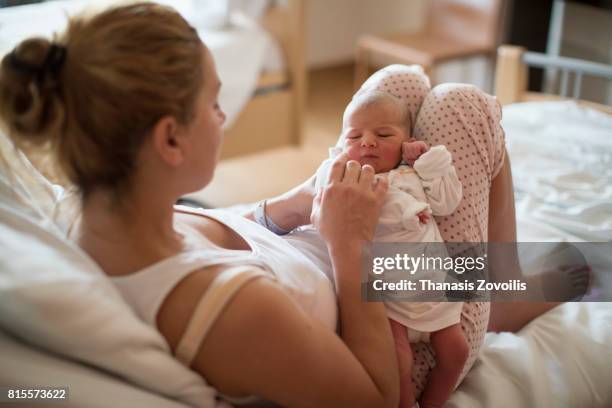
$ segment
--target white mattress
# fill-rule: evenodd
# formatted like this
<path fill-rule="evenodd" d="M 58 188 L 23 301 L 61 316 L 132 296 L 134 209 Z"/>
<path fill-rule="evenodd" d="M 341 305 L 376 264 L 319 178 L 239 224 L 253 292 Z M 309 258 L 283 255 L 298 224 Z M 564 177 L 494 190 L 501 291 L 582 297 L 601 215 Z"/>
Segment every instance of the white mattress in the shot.
<path fill-rule="evenodd" d="M 278 72 L 286 68 L 280 47 L 270 35 L 252 19 L 241 13 L 232 15 L 230 24 L 222 30 L 211 28 L 211 21 L 203 18 L 212 12 L 205 7 L 213 7 L 216 3 L 188 0 L 165 0 L 161 1 L 174 7 L 180 12 L 197 28 L 198 32 L 213 54 L 218 72 L 223 85 L 220 96 L 220 103 L 227 116 L 225 127 L 230 127 L 256 89 L 259 76 L 263 72 Z M 67 22 L 66 14 L 72 15 L 85 11 L 95 11 L 118 2 L 118 0 L 62 0 L 0 9 L 0 55 L 4 55 L 23 39 L 33 36 L 42 36 L 49 37 L 63 30 Z"/>
<path fill-rule="evenodd" d="M 612 241 L 612 117 L 582 108 L 571 102 L 558 103 L 524 103 L 505 107 L 503 120 L 516 191 L 518 241 L 526 242 L 559 241 Z M 513 407 L 609 407 L 612 397 L 612 303 L 566 303 L 537 318 L 518 333 L 488 333 L 480 356 L 475 365 L 448 403 L 446 407 Z"/>

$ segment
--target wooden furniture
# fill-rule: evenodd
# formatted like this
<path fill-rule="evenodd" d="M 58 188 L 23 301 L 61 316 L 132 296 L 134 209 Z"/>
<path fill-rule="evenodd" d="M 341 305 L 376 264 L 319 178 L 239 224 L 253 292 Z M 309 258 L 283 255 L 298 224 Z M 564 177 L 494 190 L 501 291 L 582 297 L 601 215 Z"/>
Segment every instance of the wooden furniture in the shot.
<path fill-rule="evenodd" d="M 465 0 L 429 0 L 430 5 L 424 31 L 416 33 L 396 33 L 380 35 L 366 35 L 358 40 L 356 55 L 355 84 L 357 89 L 369 75 L 370 67 L 376 63 L 376 59 L 383 58 L 391 63 L 414 64 L 422 65 L 432 80 L 432 68 L 440 62 L 480 55 L 493 56 L 497 45 L 500 18 L 502 13 L 503 0 L 492 0 L 476 2 Z"/>
<path fill-rule="evenodd" d="M 285 1 L 274 1 L 265 14 L 261 23 L 281 46 L 284 55 L 286 67 L 285 72 L 262 74 L 258 86 L 251 99 L 232 126 L 226 130 L 221 156 L 223 158 L 234 157 L 280 146 L 297 145 L 302 138 L 307 75 L 305 57 L 305 0 L 289 0 Z"/>
<path fill-rule="evenodd" d="M 612 80 L 612 66 L 604 64 L 569 58 L 530 52 L 526 51 L 523 47 L 503 45 L 499 48 L 498 53 L 496 70 L 495 91 L 497 97 L 502 105 L 518 102 L 533 101 L 565 100 L 574 99 L 580 104 L 608 113 L 612 115 L 612 106 L 605 105 L 588 101 L 580 100 L 582 77 L 586 75 L 599 77 Z M 546 69 L 556 69 L 562 71 L 558 87 L 559 95 L 548 93 L 528 92 L 528 66 L 538 67 Z M 569 95 L 570 75 L 572 80 L 572 96 Z"/>

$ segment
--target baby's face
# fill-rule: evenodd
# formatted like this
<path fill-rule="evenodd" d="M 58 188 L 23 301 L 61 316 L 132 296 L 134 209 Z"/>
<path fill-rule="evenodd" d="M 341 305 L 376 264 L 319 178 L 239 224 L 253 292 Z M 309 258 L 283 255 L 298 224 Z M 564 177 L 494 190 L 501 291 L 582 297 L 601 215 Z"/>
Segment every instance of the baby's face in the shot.
<path fill-rule="evenodd" d="M 356 109 L 349 113 L 343 129 L 344 143 L 343 149 L 351 159 L 359 161 L 361 165 L 368 164 L 372 165 L 376 173 L 388 172 L 400 163 L 402 154 L 402 142 L 407 141 L 410 136 L 406 124 L 402 123 L 403 119 L 399 110 L 391 104 L 379 103 L 374 103 Z"/>

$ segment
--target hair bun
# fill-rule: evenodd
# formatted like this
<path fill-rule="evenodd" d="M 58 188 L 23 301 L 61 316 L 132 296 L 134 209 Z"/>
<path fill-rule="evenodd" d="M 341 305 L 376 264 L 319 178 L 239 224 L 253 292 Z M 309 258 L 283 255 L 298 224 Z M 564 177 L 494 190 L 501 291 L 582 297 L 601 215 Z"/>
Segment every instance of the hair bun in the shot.
<path fill-rule="evenodd" d="M 64 110 L 61 102 L 60 79 L 60 72 L 66 61 L 66 47 L 43 38 L 32 38 L 23 41 L 3 58 L 0 73 L 0 86 L 3 90 L 0 101 L 2 116 L 12 136 L 18 136 L 18 140 L 32 142 L 37 144 L 44 143 L 55 136 L 56 131 L 63 119 Z"/>
<path fill-rule="evenodd" d="M 17 56 L 17 48 L 7 55 L 7 62 L 13 69 L 26 75 L 34 76 L 33 75 L 41 76 L 48 72 L 56 78 L 65 61 L 67 52 L 67 48 L 64 46 L 53 42 L 49 47 L 44 59 L 41 64 L 36 64 L 23 60 Z"/>

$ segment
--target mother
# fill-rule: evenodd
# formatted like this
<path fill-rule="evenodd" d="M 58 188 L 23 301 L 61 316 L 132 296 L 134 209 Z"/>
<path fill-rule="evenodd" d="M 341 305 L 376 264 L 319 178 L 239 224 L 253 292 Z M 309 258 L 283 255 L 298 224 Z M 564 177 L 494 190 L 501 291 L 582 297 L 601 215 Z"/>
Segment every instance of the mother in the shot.
<path fill-rule="evenodd" d="M 15 141 L 51 145 L 62 169 L 82 194 L 82 219 L 73 237 L 113 280 L 142 318 L 158 328 L 180 360 L 207 379 L 225 398 L 236 403 L 253 401 L 254 395 L 287 406 L 396 407 L 398 403 L 398 372 L 391 333 L 382 303 L 361 303 L 359 273 L 362 243 L 371 240 L 386 187 L 384 182 L 375 183 L 373 168 L 340 158 L 334 163 L 330 186 L 314 200 L 309 182 L 267 203 L 267 215 L 282 228 L 296 227 L 312 219 L 326 241 L 332 260 L 340 314 L 339 336 L 336 332 L 336 304 L 331 284 L 303 255 L 271 232 L 248 219 L 220 211 L 193 212 L 173 207 L 180 196 L 202 188 L 211 181 L 218 158 L 224 115 L 216 100 L 221 85 L 210 54 L 193 29 L 174 11 L 154 4 L 143 3 L 111 9 L 88 20 L 74 19 L 58 43 L 42 39 L 25 40 L 3 59 L 0 77 L 0 114 Z M 480 201 L 474 203 L 478 218 L 464 212 L 457 225 L 476 225 L 486 236 L 486 219 L 490 213 L 488 238 L 495 240 L 514 240 L 514 224 L 509 167 L 499 157 L 501 172 L 481 187 Z M 471 343 L 480 346 L 488 316 L 488 308 L 481 307 L 473 324 Z M 507 325 L 495 318 L 496 329 L 517 328 L 542 311 L 531 308 Z M 436 98 L 431 105 L 448 103 L 448 98 Z M 474 163 L 484 158 L 469 156 Z"/>

